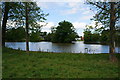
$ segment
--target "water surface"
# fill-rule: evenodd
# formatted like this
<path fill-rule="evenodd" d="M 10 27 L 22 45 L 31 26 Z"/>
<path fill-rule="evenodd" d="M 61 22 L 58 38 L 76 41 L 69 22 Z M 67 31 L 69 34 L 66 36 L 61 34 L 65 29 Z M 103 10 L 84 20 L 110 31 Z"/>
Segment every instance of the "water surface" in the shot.
<path fill-rule="evenodd" d="M 59 43 L 45 42 L 29 42 L 30 50 L 31 51 L 38 51 L 53 52 L 63 52 L 78 53 L 108 53 L 109 51 L 109 46 L 107 45 L 93 44 L 84 44 L 84 42 L 82 41 L 77 41 L 73 43 Z M 25 50 L 26 48 L 26 43 L 24 42 L 6 42 L 6 46 L 10 48 L 17 49 Z M 119 51 L 118 47 L 116 47 L 116 52 L 120 52 L 120 49 Z"/>

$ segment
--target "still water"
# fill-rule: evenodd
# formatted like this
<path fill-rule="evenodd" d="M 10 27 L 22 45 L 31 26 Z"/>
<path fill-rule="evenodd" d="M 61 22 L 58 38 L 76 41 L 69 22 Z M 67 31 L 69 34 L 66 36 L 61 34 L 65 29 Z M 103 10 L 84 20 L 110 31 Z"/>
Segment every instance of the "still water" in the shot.
<path fill-rule="evenodd" d="M 87 52 L 85 53 L 91 53 L 89 54 L 94 53 L 108 53 L 109 51 L 109 46 L 107 45 L 93 44 L 84 44 L 84 42 L 82 41 L 77 41 L 73 43 L 59 43 L 45 42 L 29 42 L 30 50 L 31 51 L 37 51 L 52 52 L 63 52 L 78 53 L 83 53 Z M 24 42 L 6 42 L 6 47 L 12 48 L 15 49 L 25 50 L 26 48 L 26 43 Z M 120 50 L 117 46 L 116 49 L 117 54 Z"/>

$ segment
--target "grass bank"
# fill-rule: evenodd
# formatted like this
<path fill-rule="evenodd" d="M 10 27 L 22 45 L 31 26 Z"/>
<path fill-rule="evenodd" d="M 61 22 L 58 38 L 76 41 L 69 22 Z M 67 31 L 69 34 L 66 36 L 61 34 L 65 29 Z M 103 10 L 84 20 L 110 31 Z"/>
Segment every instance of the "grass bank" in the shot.
<path fill-rule="evenodd" d="M 64 53 L 48 53 L 34 52 L 30 52 L 30 55 L 26 54 L 27 53 L 23 51 L 13 50 L 8 48 L 4 48 L 3 50 L 2 57 L 2 65 L 3 75 L 2 73 L 3 78 L 117 78 L 118 76 L 119 71 L 118 68 L 118 62 L 113 63 L 109 61 L 108 57 L 110 56 L 107 54 L 82 54 Z M 120 57 L 120 55 L 118 54 L 115 55 L 118 57 Z"/>

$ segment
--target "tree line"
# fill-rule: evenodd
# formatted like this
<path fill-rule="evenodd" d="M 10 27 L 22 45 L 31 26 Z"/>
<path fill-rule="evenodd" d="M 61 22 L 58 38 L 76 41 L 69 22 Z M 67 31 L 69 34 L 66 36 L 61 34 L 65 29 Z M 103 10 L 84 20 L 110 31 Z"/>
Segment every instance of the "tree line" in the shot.
<path fill-rule="evenodd" d="M 51 29 L 51 33 L 43 32 L 41 32 L 41 29 L 37 29 L 36 27 L 36 29 L 32 28 L 28 31 L 30 31 L 29 36 L 29 41 L 33 42 L 44 41 L 48 41 L 60 43 L 71 43 L 71 42 L 76 40 L 74 39 L 79 37 L 77 33 L 76 34 L 75 29 L 73 25 L 71 25 L 73 24 L 69 22 L 64 20 L 64 21 L 59 22 L 59 26 L 55 27 L 52 27 Z M 25 28 L 24 27 L 20 27 L 16 28 L 12 27 L 14 28 L 9 28 L 6 32 L 6 41 L 13 41 L 11 42 L 18 41 L 25 41 L 26 37 L 24 34 L 26 33 L 25 30 Z M 17 33 L 17 37 L 16 35 Z"/>
<path fill-rule="evenodd" d="M 109 36 L 110 34 L 110 30 L 109 29 L 103 30 L 99 32 L 100 31 L 94 31 L 93 29 L 91 30 L 87 28 L 84 30 L 84 43 L 91 44 L 89 43 L 101 44 L 105 45 L 109 45 L 110 40 Z M 120 35 L 117 34 L 120 32 L 120 29 L 116 29 L 115 40 L 115 45 L 119 46 L 117 45 L 120 44 L 119 39 L 120 41 Z M 93 31 L 92 32 L 92 30 L 93 30 Z"/>

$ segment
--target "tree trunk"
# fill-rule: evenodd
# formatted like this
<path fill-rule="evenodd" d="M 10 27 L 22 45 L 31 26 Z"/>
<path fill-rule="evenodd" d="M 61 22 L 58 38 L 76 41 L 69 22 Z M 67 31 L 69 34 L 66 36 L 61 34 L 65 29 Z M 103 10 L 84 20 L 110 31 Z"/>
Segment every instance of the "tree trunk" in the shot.
<path fill-rule="evenodd" d="M 6 26 L 8 18 L 9 7 L 9 3 L 7 2 L 5 2 L 5 6 L 3 19 L 2 24 L 2 47 L 5 47 L 5 38 L 6 34 L 5 36 L 6 30 Z"/>
<path fill-rule="evenodd" d="M 115 61 L 116 59 L 114 54 L 115 52 L 115 17 L 116 19 L 115 10 L 115 3 L 114 2 L 110 2 L 110 8 L 111 6 L 110 13 L 110 50 L 109 48 L 110 52 L 109 50 L 110 56 L 109 57 L 111 61 Z"/>
<path fill-rule="evenodd" d="M 29 35 L 28 30 L 29 32 L 28 28 L 29 30 L 28 25 L 28 12 L 27 5 L 27 1 L 25 4 L 26 16 L 26 52 L 29 53 Z"/>

